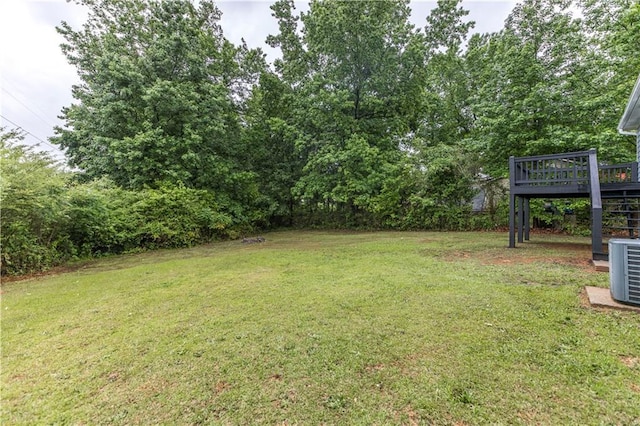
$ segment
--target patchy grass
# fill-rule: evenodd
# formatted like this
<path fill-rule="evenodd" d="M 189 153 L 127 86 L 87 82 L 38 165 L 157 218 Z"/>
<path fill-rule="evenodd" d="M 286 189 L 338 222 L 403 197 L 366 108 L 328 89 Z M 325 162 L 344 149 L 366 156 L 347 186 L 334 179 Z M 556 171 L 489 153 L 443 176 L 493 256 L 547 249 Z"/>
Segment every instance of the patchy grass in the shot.
<path fill-rule="evenodd" d="M 534 241 L 506 250 L 507 235 L 495 233 L 353 233 L 283 232 L 268 234 L 266 243 L 247 245 L 231 241 L 187 250 L 165 251 L 105 259 L 70 272 L 2 285 L 2 424 L 60 423 L 89 424 L 205 423 L 242 424 L 637 424 L 640 416 L 640 315 L 631 312 L 595 311 L 581 305 L 580 294 L 585 285 L 608 286 L 608 274 L 595 272 L 591 265 L 588 239 L 533 235 Z"/>

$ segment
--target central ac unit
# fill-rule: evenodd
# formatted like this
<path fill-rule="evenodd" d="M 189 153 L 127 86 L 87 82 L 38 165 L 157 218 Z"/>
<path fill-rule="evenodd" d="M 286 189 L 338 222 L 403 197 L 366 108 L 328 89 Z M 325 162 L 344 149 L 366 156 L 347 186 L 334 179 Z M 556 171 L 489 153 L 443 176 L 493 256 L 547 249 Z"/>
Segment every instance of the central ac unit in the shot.
<path fill-rule="evenodd" d="M 608 244 L 609 250 L 610 274 L 610 291 L 613 299 L 620 302 L 636 305 L 640 305 L 640 240 L 622 239 L 611 239 Z"/>

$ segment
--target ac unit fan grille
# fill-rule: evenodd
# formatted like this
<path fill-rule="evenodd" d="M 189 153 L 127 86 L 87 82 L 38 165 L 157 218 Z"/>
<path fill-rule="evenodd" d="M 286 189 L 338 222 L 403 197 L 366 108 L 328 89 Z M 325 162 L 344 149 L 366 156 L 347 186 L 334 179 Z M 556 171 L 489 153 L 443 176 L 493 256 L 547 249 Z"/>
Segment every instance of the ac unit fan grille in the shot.
<path fill-rule="evenodd" d="M 640 247 L 636 246 L 627 246 L 628 264 L 628 286 L 629 302 L 640 304 Z"/>

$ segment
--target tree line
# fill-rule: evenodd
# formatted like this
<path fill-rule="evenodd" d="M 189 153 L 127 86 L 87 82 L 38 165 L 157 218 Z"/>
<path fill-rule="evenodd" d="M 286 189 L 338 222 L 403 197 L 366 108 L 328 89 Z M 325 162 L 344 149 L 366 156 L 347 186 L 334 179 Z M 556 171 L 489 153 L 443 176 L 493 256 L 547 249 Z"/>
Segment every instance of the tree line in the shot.
<path fill-rule="evenodd" d="M 14 157 L 17 169 L 33 162 L 46 173 L 54 173 L 61 186 L 49 193 L 64 194 L 64 205 L 88 216 L 81 220 L 68 211 L 57 225 L 61 242 L 49 257 L 62 253 L 64 258 L 153 247 L 190 245 L 213 238 L 237 236 L 257 228 L 285 226 L 414 229 L 450 229 L 489 228 L 503 223 L 507 216 L 499 209 L 481 217 L 470 214 L 479 176 L 505 177 L 509 155 L 535 155 L 597 148 L 600 160 L 615 162 L 634 160 L 635 142 L 616 133 L 617 124 L 640 67 L 636 49 L 640 40 L 640 4 L 631 0 L 525 0 L 517 4 L 498 33 L 476 34 L 461 0 L 440 0 L 420 27 L 412 24 L 409 0 L 347 2 L 331 0 L 311 0 L 308 12 L 297 12 L 293 0 L 278 0 L 270 7 L 279 29 L 265 41 L 281 53 L 272 64 L 261 50 L 228 42 L 219 24 L 221 14 L 213 1 L 163 0 L 77 0 L 90 11 L 86 23 L 78 30 L 63 22 L 57 29 L 64 38 L 62 50 L 82 81 L 72 89 L 75 102 L 61 111 L 64 124 L 50 141 L 64 149 L 74 173 L 61 173 L 45 160 L 3 140 L 3 161 Z M 32 244 L 52 248 L 52 241 L 33 239 L 36 220 L 21 210 L 12 181 L 21 179 L 3 170 L 3 207 L 16 210 L 11 220 L 3 220 L 3 272 L 8 273 L 16 253 Z M 22 229 L 30 242 L 15 243 L 16 229 Z M 92 220 L 101 226 L 105 241 L 90 229 Z M 63 228 L 69 226 L 85 222 L 87 230 Z M 21 266 L 20 271 L 43 267 Z"/>

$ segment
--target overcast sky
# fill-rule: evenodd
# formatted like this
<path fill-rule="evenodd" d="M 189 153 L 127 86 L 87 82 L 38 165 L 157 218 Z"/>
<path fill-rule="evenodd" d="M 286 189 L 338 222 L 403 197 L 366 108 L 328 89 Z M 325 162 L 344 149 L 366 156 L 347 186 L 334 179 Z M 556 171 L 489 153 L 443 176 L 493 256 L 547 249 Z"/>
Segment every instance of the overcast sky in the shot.
<path fill-rule="evenodd" d="M 47 141 L 53 134 L 53 127 L 62 124 L 58 117 L 62 107 L 72 104 L 71 86 L 77 82 L 76 70 L 67 63 L 59 48 L 62 39 L 54 29 L 63 19 L 77 29 L 81 27 L 85 14 L 81 7 L 63 0 L 0 0 L 0 71 L 1 75 L 0 110 L 0 123 L 7 128 L 20 127 L 29 133 L 25 139 L 26 143 L 51 152 L 61 159 L 63 155 Z M 269 8 L 273 0 L 224 0 L 216 3 L 223 13 L 221 23 L 226 38 L 237 44 L 244 38 L 250 47 L 261 47 L 273 60 L 274 50 L 265 45 L 264 41 L 267 35 L 277 33 L 277 24 Z M 463 0 L 463 6 L 470 11 L 469 19 L 476 21 L 475 32 L 493 32 L 501 29 L 504 21 L 517 2 L 516 0 Z M 436 6 L 436 1 L 415 0 L 411 2 L 413 24 L 424 27 L 426 17 L 431 9 Z M 307 10 L 307 2 L 298 2 L 298 10 Z"/>

